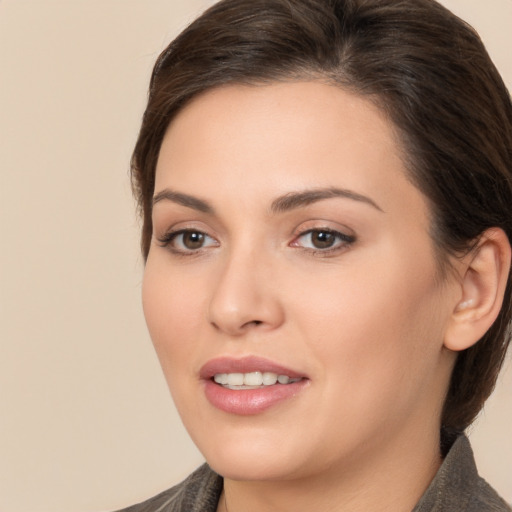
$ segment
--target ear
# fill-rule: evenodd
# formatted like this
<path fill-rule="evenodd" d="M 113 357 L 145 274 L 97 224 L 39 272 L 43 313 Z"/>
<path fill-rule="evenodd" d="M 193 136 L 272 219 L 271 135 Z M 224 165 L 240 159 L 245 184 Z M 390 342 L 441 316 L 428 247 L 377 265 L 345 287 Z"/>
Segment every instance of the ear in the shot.
<path fill-rule="evenodd" d="M 510 270 L 511 260 L 511 248 L 509 240 L 503 230 L 498 228 L 490 228 L 481 236 L 475 249 L 462 260 L 461 283 L 461 295 L 450 317 L 448 327 L 445 333 L 444 346 L 453 351 L 462 351 L 477 343 L 492 325 L 496 319 L 501 308 Z"/>

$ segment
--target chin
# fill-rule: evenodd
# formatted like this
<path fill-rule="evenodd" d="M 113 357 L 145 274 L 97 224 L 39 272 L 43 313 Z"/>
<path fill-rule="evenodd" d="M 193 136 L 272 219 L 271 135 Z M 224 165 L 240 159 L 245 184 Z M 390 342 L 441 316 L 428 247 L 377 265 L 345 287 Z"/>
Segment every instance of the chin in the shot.
<path fill-rule="evenodd" d="M 240 481 L 272 481 L 284 480 L 292 478 L 297 472 L 296 464 L 291 463 L 284 458 L 278 452 L 268 456 L 264 454 L 260 453 L 255 456 L 240 452 L 236 446 L 222 454 L 217 454 L 212 457 L 207 458 L 207 462 L 213 470 L 225 478 Z"/>
<path fill-rule="evenodd" d="M 235 480 L 247 481 L 280 480 L 289 478 L 305 467 L 305 453 L 297 449 L 298 443 L 291 439 L 289 433 L 270 432 L 266 429 L 257 430 L 251 429 L 228 429 L 223 434 L 219 428 L 214 436 L 211 431 L 198 435 L 190 431 L 193 440 L 212 469 L 223 477 Z"/>

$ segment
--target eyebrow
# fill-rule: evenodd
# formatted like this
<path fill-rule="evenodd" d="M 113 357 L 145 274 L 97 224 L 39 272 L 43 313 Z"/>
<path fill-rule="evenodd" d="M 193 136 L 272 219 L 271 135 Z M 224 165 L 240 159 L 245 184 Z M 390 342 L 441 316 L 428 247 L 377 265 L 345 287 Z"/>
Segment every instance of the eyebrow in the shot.
<path fill-rule="evenodd" d="M 275 199 L 271 204 L 270 210 L 272 214 L 282 213 L 312 204 L 319 201 L 332 198 L 344 198 L 368 204 L 377 210 L 383 212 L 379 205 L 369 197 L 347 189 L 329 187 L 288 193 Z M 168 189 L 164 189 L 156 194 L 153 198 L 153 206 L 161 201 L 166 200 L 204 213 L 211 214 L 215 213 L 213 206 L 205 200 L 193 196 Z"/>
<path fill-rule="evenodd" d="M 164 189 L 155 195 L 152 202 L 153 206 L 159 202 L 166 200 L 204 213 L 213 214 L 215 209 L 206 201 L 190 195 L 173 191 L 169 189 Z"/>
<path fill-rule="evenodd" d="M 281 213 L 305 206 L 325 199 L 336 198 L 344 198 L 368 204 L 377 210 L 383 212 L 382 208 L 374 201 L 370 198 L 366 196 L 350 190 L 331 187 L 325 188 L 315 189 L 289 193 L 274 200 L 271 205 L 271 213 Z"/>

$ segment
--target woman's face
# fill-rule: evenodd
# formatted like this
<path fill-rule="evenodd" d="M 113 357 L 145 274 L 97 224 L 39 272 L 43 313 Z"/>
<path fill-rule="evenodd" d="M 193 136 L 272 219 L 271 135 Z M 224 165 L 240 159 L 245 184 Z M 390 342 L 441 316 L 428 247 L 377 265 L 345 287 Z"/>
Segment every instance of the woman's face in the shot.
<path fill-rule="evenodd" d="M 443 335 L 460 294 L 457 282 L 439 278 L 429 230 L 429 212 L 423 195 L 408 181 L 391 125 L 371 102 L 317 81 L 256 86 L 231 86 L 210 91 L 192 101 L 173 121 L 164 138 L 157 167 L 153 215 L 154 233 L 144 276 L 143 305 L 150 333 L 178 410 L 189 433 L 211 466 L 225 476 L 238 479 L 292 479 L 336 469 L 343 471 L 436 437 L 442 403 L 454 356 L 443 348 Z"/>

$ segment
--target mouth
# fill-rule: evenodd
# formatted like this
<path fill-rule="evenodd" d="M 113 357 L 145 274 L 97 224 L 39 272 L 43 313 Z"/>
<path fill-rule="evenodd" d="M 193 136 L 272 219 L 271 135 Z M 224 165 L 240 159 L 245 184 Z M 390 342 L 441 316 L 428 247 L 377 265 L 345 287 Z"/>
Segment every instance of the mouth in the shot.
<path fill-rule="evenodd" d="M 283 385 L 293 384 L 303 379 L 301 378 L 292 378 L 284 374 L 278 374 L 273 372 L 269 372 L 253 371 L 255 372 L 241 373 L 216 373 L 213 378 L 214 382 L 228 389 L 236 390 L 247 389 L 259 389 L 278 384 Z"/>
<path fill-rule="evenodd" d="M 273 406 L 293 398 L 306 388 L 310 379 L 305 375 L 266 359 L 251 356 L 240 359 L 225 357 L 215 359 L 208 362 L 201 368 L 200 376 L 205 384 L 204 390 L 207 399 L 214 407 L 230 414 L 245 415 L 251 415 L 260 413 Z"/>

